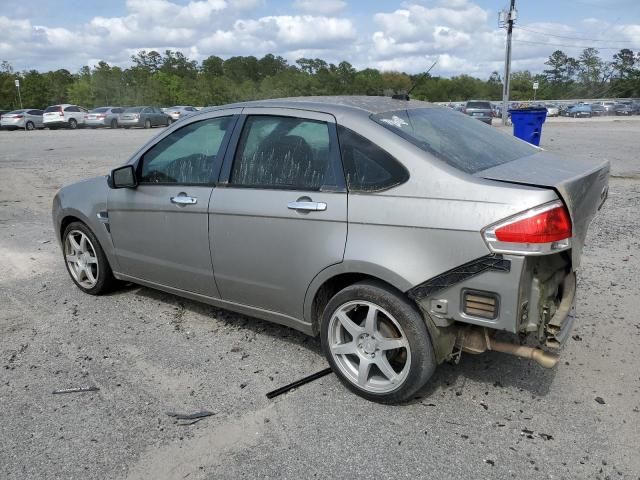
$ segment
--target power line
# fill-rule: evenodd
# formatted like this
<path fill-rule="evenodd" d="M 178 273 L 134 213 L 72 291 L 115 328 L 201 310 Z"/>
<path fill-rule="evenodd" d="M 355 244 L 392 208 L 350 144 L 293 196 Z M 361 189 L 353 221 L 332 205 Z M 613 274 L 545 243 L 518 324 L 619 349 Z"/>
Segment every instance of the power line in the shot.
<path fill-rule="evenodd" d="M 590 42 L 598 42 L 621 43 L 629 44 L 629 39 L 622 40 L 604 39 L 593 39 L 582 37 L 577 37 L 560 35 L 541 31 L 528 28 L 529 27 L 519 26 L 520 29 L 533 33 L 549 36 L 565 39 L 578 40 Z"/>
<path fill-rule="evenodd" d="M 591 48 L 595 48 L 599 50 L 620 50 L 623 48 L 621 47 L 590 45 L 579 45 L 561 44 L 533 41 L 514 39 L 515 42 L 529 44 L 544 45 L 549 46 L 571 48 L 578 48 L 582 49 Z"/>

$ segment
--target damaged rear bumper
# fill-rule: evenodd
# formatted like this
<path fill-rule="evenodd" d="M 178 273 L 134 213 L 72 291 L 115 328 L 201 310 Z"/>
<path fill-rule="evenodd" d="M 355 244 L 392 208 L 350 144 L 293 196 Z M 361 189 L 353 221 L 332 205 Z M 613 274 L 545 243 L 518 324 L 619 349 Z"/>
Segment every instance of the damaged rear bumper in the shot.
<path fill-rule="evenodd" d="M 435 346 L 441 360 L 451 354 L 456 344 L 462 348 L 459 330 L 464 329 L 467 333 L 475 328 L 480 331 L 486 330 L 488 340 L 497 330 L 519 335 L 520 340 L 532 340 L 540 347 L 555 350 L 561 349 L 570 335 L 575 319 L 576 278 L 571 263 L 571 251 L 549 255 L 530 257 L 515 255 L 488 255 L 446 272 L 415 287 L 406 293 L 418 304 L 430 326 L 432 336 L 447 343 Z M 517 352 L 508 352 L 508 345 L 493 341 L 503 351 L 526 357 L 529 347 Z M 496 349 L 487 341 L 484 349 Z M 433 335 L 436 328 L 438 335 Z"/>

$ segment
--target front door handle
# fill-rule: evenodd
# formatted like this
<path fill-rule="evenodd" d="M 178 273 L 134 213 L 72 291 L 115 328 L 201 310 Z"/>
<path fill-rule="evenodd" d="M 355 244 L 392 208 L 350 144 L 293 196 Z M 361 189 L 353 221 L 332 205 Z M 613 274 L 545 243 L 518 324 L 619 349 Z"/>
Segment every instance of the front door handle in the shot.
<path fill-rule="evenodd" d="M 170 201 L 175 204 L 182 206 L 189 205 L 193 205 L 197 203 L 197 198 L 188 196 L 186 193 L 181 192 L 179 195 L 170 198 Z"/>
<path fill-rule="evenodd" d="M 328 205 L 324 202 L 302 201 L 296 201 L 288 203 L 288 208 L 293 210 L 308 211 L 326 211 Z"/>

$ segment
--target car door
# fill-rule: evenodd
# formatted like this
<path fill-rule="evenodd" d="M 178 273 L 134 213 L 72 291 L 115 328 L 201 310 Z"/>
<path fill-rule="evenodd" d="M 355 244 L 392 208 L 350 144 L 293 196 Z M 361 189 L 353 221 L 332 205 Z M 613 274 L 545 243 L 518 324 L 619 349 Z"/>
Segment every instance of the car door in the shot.
<path fill-rule="evenodd" d="M 108 201 L 108 214 L 111 233 L 121 273 L 132 278 L 212 297 L 219 297 L 214 281 L 209 243 L 208 206 L 215 179 L 219 173 L 224 153 L 236 119 L 231 110 L 222 114 L 218 112 L 205 119 L 191 122 L 166 134 L 133 160 L 136 167 L 137 189 L 110 189 Z"/>
<path fill-rule="evenodd" d="M 245 108 L 234 134 L 236 148 L 227 155 L 218 187 L 214 190 L 210 207 L 210 230 L 216 283 L 224 300 L 302 319 L 302 311 L 306 289 L 317 274 L 327 267 L 342 261 L 347 237 L 347 195 L 341 166 L 334 117 L 325 114 L 274 108 Z"/>

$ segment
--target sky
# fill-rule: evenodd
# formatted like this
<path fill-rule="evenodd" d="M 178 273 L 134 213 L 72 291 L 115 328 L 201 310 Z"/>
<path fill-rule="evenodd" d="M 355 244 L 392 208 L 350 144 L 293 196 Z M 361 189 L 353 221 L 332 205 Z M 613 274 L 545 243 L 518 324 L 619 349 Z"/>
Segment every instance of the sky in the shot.
<path fill-rule="evenodd" d="M 498 26 L 498 12 L 507 6 L 508 0 L 178 0 L 0 0 L 0 60 L 6 60 L 18 71 L 33 69 L 42 71 L 63 68 L 75 73 L 85 65 L 92 67 L 101 60 L 123 67 L 130 65 L 130 56 L 141 50 L 179 50 L 198 62 L 213 54 L 225 58 L 236 55 L 262 56 L 267 53 L 279 54 L 292 62 L 301 57 L 321 58 L 334 63 L 346 60 L 359 69 L 368 67 L 417 73 L 438 61 L 431 74 L 448 77 L 464 73 L 486 79 L 493 70 L 503 72 L 505 31 Z M 609 60 L 621 47 L 640 52 L 640 0 L 517 0 L 518 18 L 514 30 L 513 69 L 541 72 L 550 53 L 558 49 L 576 57 L 584 47 L 598 47 L 602 57 Z"/>

